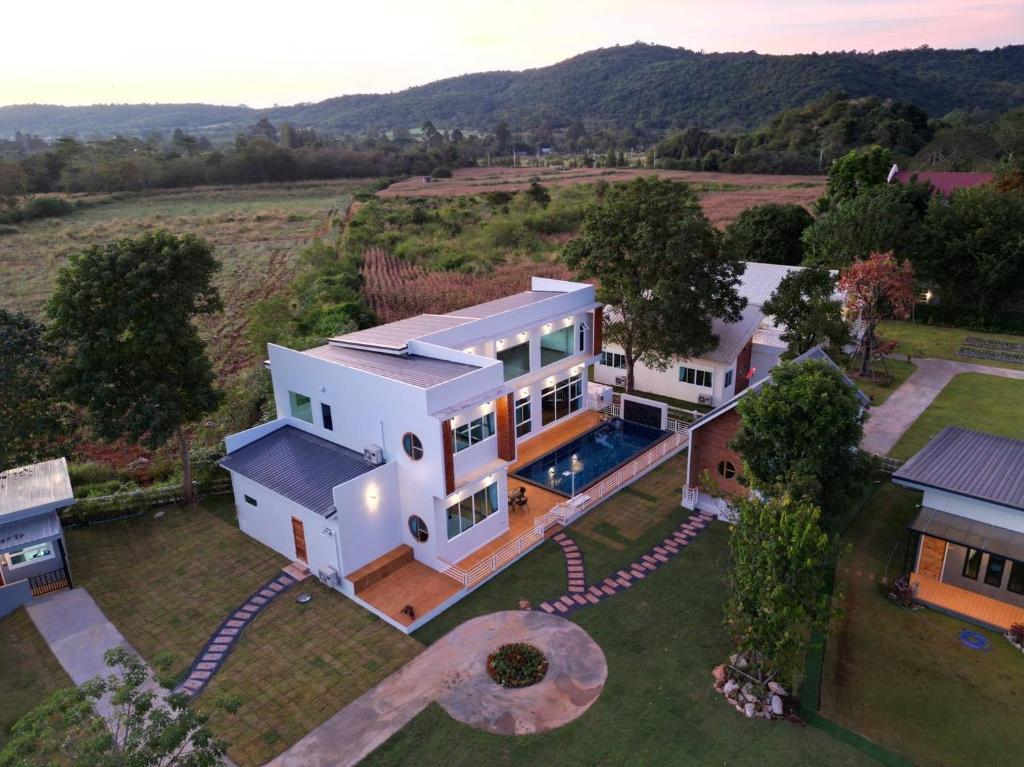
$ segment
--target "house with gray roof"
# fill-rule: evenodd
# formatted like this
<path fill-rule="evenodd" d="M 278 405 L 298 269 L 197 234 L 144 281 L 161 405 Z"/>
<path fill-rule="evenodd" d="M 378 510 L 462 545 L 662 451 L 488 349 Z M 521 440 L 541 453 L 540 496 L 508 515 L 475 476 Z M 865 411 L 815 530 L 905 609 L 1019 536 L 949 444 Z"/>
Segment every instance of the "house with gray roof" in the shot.
<path fill-rule="evenodd" d="M 948 425 L 893 475 L 893 483 L 922 492 L 921 508 L 910 524 L 911 544 L 908 551 L 907 569 L 920 602 L 996 629 L 1005 630 L 1014 622 L 1024 622 L 1024 441 Z"/>

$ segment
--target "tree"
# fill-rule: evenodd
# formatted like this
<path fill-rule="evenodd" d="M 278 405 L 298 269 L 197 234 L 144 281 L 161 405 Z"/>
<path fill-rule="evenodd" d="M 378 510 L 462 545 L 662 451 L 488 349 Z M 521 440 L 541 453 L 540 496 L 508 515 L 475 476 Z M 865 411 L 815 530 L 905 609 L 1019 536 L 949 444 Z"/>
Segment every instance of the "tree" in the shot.
<path fill-rule="evenodd" d="M 525 196 L 542 207 L 547 207 L 551 199 L 550 193 L 547 188 L 542 185 L 536 180 L 530 182 L 530 187 L 523 192 Z"/>
<path fill-rule="evenodd" d="M 14 724 L 10 738 L 0 753 L 0 767 L 47 767 L 54 764 L 73 764 L 77 767 L 212 767 L 223 764 L 226 748 L 224 743 L 215 739 L 208 727 L 208 716 L 190 707 L 184 694 L 172 694 L 161 702 L 153 689 L 142 689 L 148 680 L 147 670 L 139 658 L 122 647 L 105 652 L 106 664 L 118 672 L 103 679 L 98 677 L 77 687 L 58 690 Z M 109 722 L 97 713 L 93 705 L 107 695 L 113 710 Z"/>
<path fill-rule="evenodd" d="M 830 520 L 844 510 L 863 479 L 863 460 L 858 450 L 863 430 L 860 405 L 854 389 L 834 366 L 819 360 L 806 360 L 802 362 L 784 362 L 774 368 L 770 380 L 744 397 L 737 407 L 741 423 L 730 445 L 744 458 L 744 475 L 754 490 L 770 494 L 780 486 L 796 498 L 802 498 L 821 508 Z"/>
<path fill-rule="evenodd" d="M 643 176 L 628 183 L 611 185 L 603 198 L 587 209 L 577 238 L 567 243 L 561 259 L 582 278 L 598 280 L 599 299 L 610 307 L 603 330 L 605 339 L 622 347 L 626 363 L 626 391 L 634 391 L 634 366 L 637 361 L 663 371 L 676 357 L 698 357 L 716 347 L 718 340 L 712 330 L 712 320 L 739 321 L 746 302 L 736 291 L 744 265 L 720 253 L 719 236 L 704 215 L 697 198 L 688 185 Z"/>
<path fill-rule="evenodd" d="M 772 316 L 775 327 L 784 326 L 780 338 L 787 344 L 789 356 L 800 355 L 820 344 L 824 344 L 836 354 L 841 353 L 849 338 L 849 331 L 843 316 L 843 303 L 835 297 L 836 279 L 827 270 L 816 268 L 807 268 L 787 274 L 763 307 L 765 314 Z"/>
<path fill-rule="evenodd" d="M 893 164 L 893 155 L 888 149 L 876 145 L 863 150 L 852 150 L 834 161 L 829 170 L 827 185 L 828 206 L 831 206 L 854 198 L 867 188 L 885 183 Z"/>
<path fill-rule="evenodd" d="M 740 499 L 735 502 L 737 517 L 731 528 L 730 546 L 733 566 L 730 576 L 730 596 L 725 608 L 726 624 L 736 644 L 736 651 L 749 654 L 752 663 L 745 671 L 763 684 L 772 679 L 792 683 L 799 675 L 805 661 L 812 630 L 825 628 L 833 614 L 832 598 L 825 588 L 825 565 L 831 550 L 829 539 L 819 526 L 820 510 L 810 502 L 782 493 L 763 500 L 755 497 Z"/>
<path fill-rule="evenodd" d="M 193 497 L 190 451 L 186 426 L 217 407 L 222 395 L 214 386 L 214 371 L 192 320 L 197 316 L 219 312 L 223 304 L 211 279 L 221 267 L 207 243 L 191 234 L 180 237 L 161 231 L 90 248 L 73 256 L 58 275 L 56 289 L 46 308 L 53 320 L 52 337 L 68 345 L 70 355 L 56 371 L 55 382 L 68 400 L 86 409 L 91 427 L 101 438 L 142 440 L 154 449 L 176 436 L 182 460 L 184 492 L 190 502 Z"/>
<path fill-rule="evenodd" d="M 805 264 L 834 268 L 842 268 L 875 252 L 891 251 L 902 257 L 908 257 L 930 244 L 922 241 L 922 224 L 933 196 L 930 185 L 913 183 L 907 184 L 893 183 L 870 188 L 853 198 L 839 203 L 817 219 L 802 235 L 806 250 Z"/>
<path fill-rule="evenodd" d="M 938 286 L 942 300 L 948 304 L 968 309 L 983 317 L 996 315 L 1020 291 L 1024 281 L 1024 193 L 1002 193 L 989 185 L 956 192 L 949 202 L 938 200 L 931 206 L 923 224 L 925 247 L 921 247 L 914 260 L 921 273 Z"/>
<path fill-rule="evenodd" d="M 859 361 L 859 374 L 866 377 L 870 366 L 873 373 L 873 361 L 882 348 L 876 332 L 878 324 L 885 319 L 903 320 L 909 317 L 914 304 L 913 269 L 908 261 L 898 262 L 892 253 L 873 253 L 868 258 L 856 262 L 842 272 L 838 284 L 838 289 L 846 295 L 846 308 L 849 314 L 858 318 L 860 325 L 860 333 L 854 358 Z"/>
<path fill-rule="evenodd" d="M 508 151 L 510 142 L 512 137 L 511 130 L 506 122 L 499 122 L 495 129 L 495 139 L 498 153 L 503 154 Z"/>
<path fill-rule="evenodd" d="M 1004 154 L 1007 162 L 1011 167 L 1024 168 L 1024 107 L 1019 107 L 1002 114 L 993 127 L 992 134 L 999 148 Z"/>
<path fill-rule="evenodd" d="M 55 442 L 67 433 L 68 414 L 65 407 L 58 403 L 50 385 L 50 376 L 61 352 L 60 346 L 45 337 L 45 327 L 25 315 L 0 309 L 0 391 L 4 392 L 0 400 L 0 469 L 8 468 L 55 455 Z"/>
<path fill-rule="evenodd" d="M 801 237 L 805 229 L 813 223 L 814 219 L 802 205 L 768 203 L 746 209 L 726 228 L 723 243 L 723 251 L 733 258 L 744 261 L 790 265 L 800 265 L 804 259 L 804 245 Z"/>

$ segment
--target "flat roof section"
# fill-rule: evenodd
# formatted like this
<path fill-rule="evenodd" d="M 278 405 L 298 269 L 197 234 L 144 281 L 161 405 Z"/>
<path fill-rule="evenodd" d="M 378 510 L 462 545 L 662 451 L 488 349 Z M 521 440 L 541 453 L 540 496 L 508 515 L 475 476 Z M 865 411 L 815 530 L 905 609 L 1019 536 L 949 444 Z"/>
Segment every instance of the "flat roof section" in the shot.
<path fill-rule="evenodd" d="M 567 294 L 563 292 L 553 291 L 525 291 L 447 313 L 445 316 L 473 319 L 482 319 L 494 316 L 515 309 L 527 306 Z"/>
<path fill-rule="evenodd" d="M 302 353 L 348 367 L 420 388 L 427 389 L 480 369 L 475 366 L 416 355 L 397 355 L 350 348 L 331 343 L 308 350 Z"/>
<path fill-rule="evenodd" d="M 350 333 L 331 339 L 332 342 L 353 346 L 367 347 L 393 353 L 402 351 L 407 348 L 409 341 L 440 331 L 449 329 L 470 322 L 473 318 L 444 315 L 423 314 L 394 322 Z"/>
<path fill-rule="evenodd" d="M 66 459 L 62 458 L 10 469 L 0 473 L 0 520 L 9 515 L 9 518 L 29 516 L 37 511 L 48 511 L 74 503 L 74 497 L 67 466 Z"/>

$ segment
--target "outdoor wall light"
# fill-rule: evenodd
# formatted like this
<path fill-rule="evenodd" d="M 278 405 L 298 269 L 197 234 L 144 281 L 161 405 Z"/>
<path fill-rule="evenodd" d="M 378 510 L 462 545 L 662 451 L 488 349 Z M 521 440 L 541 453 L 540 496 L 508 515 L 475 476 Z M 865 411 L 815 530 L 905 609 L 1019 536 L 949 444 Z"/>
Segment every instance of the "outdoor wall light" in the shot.
<path fill-rule="evenodd" d="M 495 342 L 497 348 L 501 348 L 504 346 L 505 342 L 503 339 Z"/>
<path fill-rule="evenodd" d="M 572 323 L 573 319 L 571 316 L 564 318 L 565 325 L 566 323 L 567 325 Z"/>
<path fill-rule="evenodd" d="M 549 323 L 545 323 L 544 327 L 545 329 L 549 329 L 552 327 L 552 323 L 548 322 Z"/>
<path fill-rule="evenodd" d="M 474 354 L 473 348 L 471 346 L 470 348 L 463 349 L 464 353 L 470 354 Z"/>
<path fill-rule="evenodd" d="M 519 338 L 522 339 L 526 339 L 528 334 L 526 333 L 528 332 L 523 331 L 518 334 Z"/>
<path fill-rule="evenodd" d="M 519 392 L 521 396 L 525 396 L 529 394 L 529 390 L 530 391 L 528 387 L 522 388 Z"/>

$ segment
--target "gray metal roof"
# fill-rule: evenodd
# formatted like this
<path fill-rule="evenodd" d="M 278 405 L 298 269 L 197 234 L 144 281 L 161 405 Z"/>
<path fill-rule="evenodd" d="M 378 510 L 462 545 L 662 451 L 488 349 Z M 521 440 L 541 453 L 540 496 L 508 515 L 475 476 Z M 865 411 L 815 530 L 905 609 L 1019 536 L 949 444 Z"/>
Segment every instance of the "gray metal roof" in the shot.
<path fill-rule="evenodd" d="M 702 355 L 699 359 L 705 359 L 724 364 L 729 364 L 736 360 L 741 351 L 757 330 L 764 316 L 759 307 L 754 305 L 748 305 L 743 311 L 741 319 L 735 323 L 729 323 L 717 318 L 712 323 L 712 331 L 718 338 L 718 343 L 715 349 Z"/>
<path fill-rule="evenodd" d="M 322 516 L 329 516 L 334 509 L 333 500 L 333 488 L 378 467 L 362 459 L 362 454 L 287 425 L 229 454 L 219 461 L 219 465 L 257 483 Z"/>
<path fill-rule="evenodd" d="M 8 516 L 21 518 L 71 504 L 75 501 L 68 471 L 66 460 L 62 458 L 11 469 L 0 473 L 0 519 Z"/>
<path fill-rule="evenodd" d="M 747 298 L 750 305 L 761 306 L 766 302 L 784 278 L 789 274 L 796 271 L 801 271 L 804 267 L 761 263 L 755 262 L 746 262 L 746 270 L 742 276 L 738 291 L 741 296 Z"/>
<path fill-rule="evenodd" d="M 525 291 L 447 313 L 447 316 L 475 319 L 481 319 L 493 316 L 508 311 L 564 295 L 566 293 L 555 291 Z"/>
<path fill-rule="evenodd" d="M 988 434 L 953 426 L 947 426 L 893 475 L 893 479 L 925 487 L 933 488 L 1017 509 L 1024 510 L 1024 441 Z"/>
<path fill-rule="evenodd" d="M 1024 534 L 939 510 L 923 507 L 908 528 L 947 541 L 967 546 L 1005 557 L 1024 562 Z"/>
<path fill-rule="evenodd" d="M 379 349 L 383 351 L 399 352 L 407 348 L 409 341 L 443 330 L 449 329 L 470 322 L 473 318 L 444 315 L 424 314 L 339 336 L 330 340 L 342 344 Z"/>
<path fill-rule="evenodd" d="M 429 388 L 480 369 L 471 365 L 430 358 L 418 355 L 397 355 L 349 348 L 335 344 L 329 344 L 306 350 L 305 354 L 420 388 Z"/>

